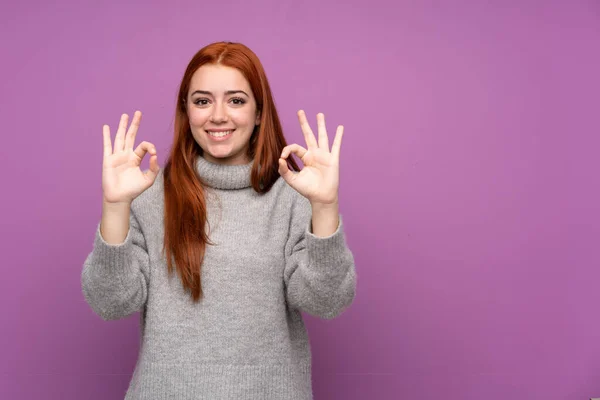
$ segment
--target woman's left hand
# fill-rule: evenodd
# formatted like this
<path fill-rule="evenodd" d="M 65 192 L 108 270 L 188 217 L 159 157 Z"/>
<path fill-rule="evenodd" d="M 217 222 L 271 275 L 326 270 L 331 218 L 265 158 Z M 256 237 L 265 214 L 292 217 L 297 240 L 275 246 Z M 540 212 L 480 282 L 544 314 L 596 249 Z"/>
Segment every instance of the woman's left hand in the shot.
<path fill-rule="evenodd" d="M 330 152 L 329 141 L 325 125 L 325 116 L 321 113 L 317 114 L 318 143 L 309 125 L 304 111 L 300 110 L 298 116 L 307 146 L 307 149 L 295 143 L 284 147 L 279 160 L 279 173 L 289 185 L 309 200 L 314 205 L 332 205 L 338 203 L 339 175 L 339 156 L 343 133 L 343 126 L 338 126 Z M 299 172 L 294 172 L 289 169 L 286 161 L 292 152 L 301 159 L 304 166 Z"/>

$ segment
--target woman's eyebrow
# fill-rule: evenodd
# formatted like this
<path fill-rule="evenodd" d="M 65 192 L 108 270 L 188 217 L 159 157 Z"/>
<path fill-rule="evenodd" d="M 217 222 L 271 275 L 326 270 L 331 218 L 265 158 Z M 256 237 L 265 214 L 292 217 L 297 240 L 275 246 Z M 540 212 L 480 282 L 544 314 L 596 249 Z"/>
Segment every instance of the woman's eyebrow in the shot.
<path fill-rule="evenodd" d="M 229 90 L 225 92 L 225 95 L 230 95 L 240 93 L 242 93 L 248 97 L 249 97 L 247 93 L 241 90 Z M 195 94 L 201 94 L 208 95 L 212 96 L 212 93 L 209 91 L 199 90 L 195 90 L 191 95 L 191 96 Z"/>

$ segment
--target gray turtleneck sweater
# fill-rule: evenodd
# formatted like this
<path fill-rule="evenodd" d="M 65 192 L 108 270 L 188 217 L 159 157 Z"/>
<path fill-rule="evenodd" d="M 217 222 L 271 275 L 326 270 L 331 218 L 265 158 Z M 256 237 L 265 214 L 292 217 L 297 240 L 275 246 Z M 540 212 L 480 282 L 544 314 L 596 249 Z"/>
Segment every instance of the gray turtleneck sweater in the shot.
<path fill-rule="evenodd" d="M 164 195 L 162 169 L 153 185 L 134 200 L 131 207 L 129 232 L 123 244 L 113 245 L 104 242 L 97 224 L 92 250 L 84 262 L 81 279 L 83 295 L 93 311 L 105 320 L 120 319 L 140 311 L 140 344 L 138 360 L 124 399 L 218 399 L 254 400 L 284 399 L 303 400 L 312 399 L 310 344 L 301 312 L 327 319 L 340 315 L 353 301 L 356 288 L 356 274 L 353 255 L 345 243 L 342 216 L 336 233 L 324 238 L 315 236 L 311 231 L 312 210 L 309 201 L 279 178 L 268 193 L 259 196 L 250 185 L 250 164 L 238 166 L 216 165 L 199 156 L 196 166 L 197 172 L 207 183 L 209 237 L 216 245 L 207 247 L 201 273 L 204 296 L 199 303 L 194 303 L 183 287 L 177 274 L 168 277 L 166 259 L 162 256 Z"/>

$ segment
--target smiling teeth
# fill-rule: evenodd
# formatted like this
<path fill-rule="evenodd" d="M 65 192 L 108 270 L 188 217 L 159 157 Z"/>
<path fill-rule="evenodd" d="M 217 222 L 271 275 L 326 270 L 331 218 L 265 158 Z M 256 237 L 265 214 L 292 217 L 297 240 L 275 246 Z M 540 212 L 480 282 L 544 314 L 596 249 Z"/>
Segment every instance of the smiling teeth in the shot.
<path fill-rule="evenodd" d="M 219 132 L 214 132 L 208 131 L 209 135 L 213 136 L 214 137 L 222 137 L 227 135 L 231 133 L 232 132 L 230 129 L 229 131 Z"/>

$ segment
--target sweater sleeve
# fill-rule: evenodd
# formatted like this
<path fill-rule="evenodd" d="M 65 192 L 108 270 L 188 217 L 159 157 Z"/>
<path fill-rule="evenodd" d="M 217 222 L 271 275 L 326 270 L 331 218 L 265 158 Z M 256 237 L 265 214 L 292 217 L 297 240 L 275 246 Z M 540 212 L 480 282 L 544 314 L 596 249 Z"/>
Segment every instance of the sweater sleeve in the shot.
<path fill-rule="evenodd" d="M 141 310 L 146 302 L 148 289 L 149 275 L 149 257 L 145 240 L 132 210 L 130 216 L 130 228 L 124 242 L 117 245 L 109 244 L 105 242 L 100 232 L 100 223 L 97 225 L 93 249 L 84 262 L 81 278 L 82 291 L 86 301 L 95 313 L 99 315 L 103 320 L 114 320 L 123 318 Z"/>
<path fill-rule="evenodd" d="M 289 306 L 319 318 L 330 319 L 337 317 L 350 306 L 355 297 L 356 285 L 356 273 L 353 255 L 345 242 L 342 216 L 340 215 L 338 228 L 330 237 L 317 237 L 312 232 L 312 209 L 308 200 L 303 197 L 297 197 L 293 206 L 290 231 L 285 250 L 286 260 L 284 274 L 286 297 Z"/>

